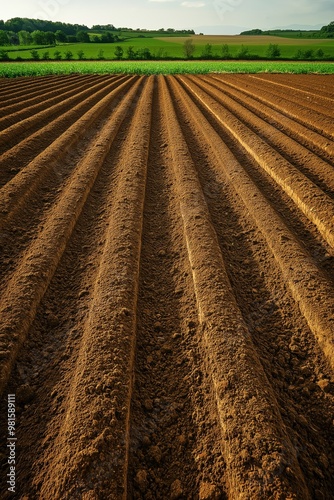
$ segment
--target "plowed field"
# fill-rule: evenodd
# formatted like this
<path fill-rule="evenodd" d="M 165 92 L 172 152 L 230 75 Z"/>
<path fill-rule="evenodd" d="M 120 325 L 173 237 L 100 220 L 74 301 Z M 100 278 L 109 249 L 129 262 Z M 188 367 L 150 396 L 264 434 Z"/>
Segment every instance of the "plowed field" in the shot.
<path fill-rule="evenodd" d="M 26 500 L 193 499 L 197 500 L 334 499 L 334 126 L 334 76 L 306 75 L 216 75 L 202 76 L 54 76 L 0 81 L 0 276 L 1 280 L 0 321 L 2 477 L 0 497 Z M 16 394 L 16 494 L 8 492 L 7 394 Z"/>

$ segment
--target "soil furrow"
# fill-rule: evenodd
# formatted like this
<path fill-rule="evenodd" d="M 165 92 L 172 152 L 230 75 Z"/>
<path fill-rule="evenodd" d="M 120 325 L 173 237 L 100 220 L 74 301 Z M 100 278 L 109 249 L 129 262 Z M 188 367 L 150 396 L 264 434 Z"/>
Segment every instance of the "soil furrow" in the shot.
<path fill-rule="evenodd" d="M 315 490 L 331 491 L 333 486 L 330 470 L 326 476 L 326 487 L 316 475 L 310 475 L 309 471 L 317 467 L 321 456 L 333 456 L 333 450 L 331 446 L 332 436 L 330 417 L 333 402 L 321 389 L 322 379 L 330 378 L 331 370 L 291 295 L 287 292 L 282 274 L 265 240 L 254 223 L 249 211 L 236 195 L 235 187 L 226 174 L 226 163 L 231 164 L 231 153 L 227 154 L 228 150 L 188 96 L 180 94 L 180 88 L 174 87 L 173 91 L 177 97 L 178 117 L 194 161 L 197 166 L 204 192 L 216 230 L 230 280 L 244 319 L 250 331 L 262 364 L 275 392 L 284 424 L 288 430 L 290 439 L 298 451 L 298 458 L 312 498 Z M 306 438 L 305 429 L 296 423 L 306 407 L 308 417 L 314 426 L 313 437 Z M 318 459 L 313 453 L 311 458 L 309 452 L 315 438 L 317 440 L 319 452 Z M 307 365 L 305 364 L 303 350 L 307 351 Z M 303 273 L 303 264 L 301 260 L 299 272 Z M 270 210 L 266 217 L 271 221 Z"/>
<path fill-rule="evenodd" d="M 326 117 L 333 118 L 334 114 L 331 104 L 333 104 L 332 99 L 321 102 L 321 96 L 304 95 L 308 94 L 302 90 L 297 89 L 295 90 L 288 86 L 280 84 L 275 84 L 271 82 L 266 83 L 266 81 L 260 78 L 262 87 L 266 88 L 270 87 L 271 91 L 273 91 L 277 97 L 283 97 L 288 103 L 298 105 L 298 104 L 306 110 L 311 114 L 314 112 L 318 113 Z M 258 79 L 252 75 L 250 77 L 256 80 Z M 287 89 L 290 91 L 287 94 Z"/>
<path fill-rule="evenodd" d="M 16 495 L 21 500 L 193 499 L 198 500 L 269 499 L 332 500 L 334 487 L 334 269 L 334 200 L 332 123 L 331 119 L 332 77 L 313 75 L 215 75 L 200 76 L 78 75 L 0 80 L 0 115 L 12 112 L 13 125 L 0 133 L 4 153 L 0 157 L 0 298 L 0 413 L 7 416 L 7 394 L 16 394 Z M 8 421 L 0 418 L 1 499 L 14 497 L 8 489 Z M 19 122 L 25 109 L 33 115 Z"/>
<path fill-rule="evenodd" d="M 65 99 L 54 99 L 50 106 L 46 103 L 43 103 L 42 110 L 20 121 L 15 123 L 4 130 L 0 132 L 0 143 L 1 153 L 18 143 L 18 139 L 22 140 L 36 130 L 38 130 L 54 119 L 62 113 L 68 110 L 70 107 L 79 103 L 84 99 L 91 95 L 96 91 L 100 90 L 104 91 L 104 82 L 96 84 L 93 88 L 90 84 L 87 89 L 77 93 L 75 91 L 69 92 L 70 96 Z"/>
<path fill-rule="evenodd" d="M 216 79 L 211 77 L 203 77 L 201 78 L 220 91 L 231 97 L 247 109 L 261 118 L 278 130 L 282 131 L 285 135 L 294 139 L 308 149 L 323 157 L 323 161 L 331 162 L 334 152 L 334 143 L 328 139 L 324 138 L 319 134 L 309 129 L 284 115 L 284 114 L 263 103 L 260 106 L 257 100 L 251 97 L 251 93 L 231 85 L 231 83 L 227 84 L 221 80 L 216 81 Z M 261 132 L 262 135 L 266 131 L 264 127 Z"/>
<path fill-rule="evenodd" d="M 49 95 L 50 97 L 44 100 L 39 100 L 36 104 L 29 106 L 29 104 L 18 112 L 15 105 L 7 110 L 6 115 L 0 119 L 0 128 L 1 132 L 6 131 L 7 128 L 8 134 L 7 138 L 10 142 L 10 137 L 9 130 L 19 122 L 22 126 L 21 131 L 25 130 L 23 121 L 24 123 L 27 119 L 29 124 L 27 128 L 35 124 L 30 118 L 38 116 L 43 119 L 43 112 L 47 111 L 52 117 L 54 110 L 58 109 L 59 103 L 63 104 L 64 102 L 68 102 L 68 106 L 77 101 L 78 91 L 84 98 L 86 90 L 87 94 L 90 90 L 91 85 L 86 83 L 81 86 L 71 85 L 64 85 L 56 92 L 51 92 Z M 59 109 L 64 110 L 64 105 Z"/>
<path fill-rule="evenodd" d="M 213 145 L 217 161 L 224 150 L 226 158 L 220 168 L 225 171 L 229 179 L 254 218 L 282 270 L 284 276 L 311 329 L 314 333 L 333 367 L 334 367 L 334 348 L 332 325 L 333 320 L 332 315 L 334 308 L 334 298 L 332 286 L 317 267 L 301 244 L 295 238 L 287 228 L 283 222 L 248 176 L 240 164 L 229 150 L 223 143 L 216 131 L 212 127 L 206 126 L 205 137 L 208 143 Z M 303 275 L 300 274 L 300 265 L 303 261 Z M 183 83 L 185 77 L 179 77 Z M 211 141 L 207 139 L 211 133 Z M 327 301 L 322 301 L 325 296 Z"/>
<path fill-rule="evenodd" d="M 333 104 L 334 98 L 334 92 L 330 92 L 330 88 L 328 85 L 328 80 L 333 79 L 332 77 L 326 78 L 322 86 L 319 81 L 318 83 L 319 77 L 313 78 L 311 74 L 309 80 L 309 85 L 302 85 L 303 79 L 297 76 L 291 78 L 291 74 L 288 78 L 284 75 L 277 74 L 273 80 L 270 75 L 266 75 L 258 76 L 252 75 L 252 78 L 269 82 L 274 85 L 279 85 L 286 88 L 296 91 L 296 96 L 299 93 L 304 93 L 314 97 L 318 99 L 322 99 L 329 102 L 329 104 Z"/>
<path fill-rule="evenodd" d="M 27 89 L 20 91 L 14 91 L 12 95 L 7 92 L 3 93 L 5 97 L 2 97 L 0 91 L 1 107 L 1 116 L 4 116 L 7 112 L 6 108 L 19 103 L 22 107 L 24 102 L 27 105 L 31 105 L 33 100 L 39 96 L 45 96 L 46 94 L 50 94 L 59 88 L 62 89 L 66 83 L 70 86 L 96 80 L 96 76 L 84 75 L 79 75 L 75 76 L 73 75 L 67 79 L 60 77 L 58 81 L 52 82 L 52 91 L 50 91 L 50 82 L 46 79 L 45 83 L 40 82 L 33 87 L 28 93 Z M 22 97 L 26 98 L 23 101 Z"/>
<path fill-rule="evenodd" d="M 18 484 L 25 486 L 19 490 L 33 498 L 40 498 L 40 490 L 45 480 L 46 473 L 50 474 L 49 465 L 54 438 L 64 424 L 63 417 L 69 406 L 65 404 L 72 381 L 84 333 L 87 327 L 88 315 L 94 299 L 94 290 L 105 243 L 108 236 L 116 189 L 124 169 L 124 142 L 129 133 L 132 113 L 136 108 L 143 80 L 130 105 L 126 116 L 112 144 L 110 152 L 106 157 L 76 225 L 55 273 L 37 311 L 36 318 L 32 324 L 10 381 L 11 388 L 22 395 L 18 400 L 20 453 L 18 467 Z M 102 426 L 103 405 L 94 408 L 90 414 L 94 429 L 85 431 L 84 426 L 80 426 L 81 436 L 87 443 L 96 436 L 95 431 L 98 422 Z M 101 395 L 101 378 L 98 370 L 94 370 L 92 382 L 93 394 Z M 32 399 L 23 389 L 28 386 L 33 393 Z M 70 487 L 74 486 L 76 473 L 69 480 Z M 113 396 L 113 387 L 106 386 L 106 392 Z M 106 413 L 105 417 L 108 428 L 112 418 Z M 35 438 L 32 444 L 31 439 L 32 428 Z M 108 487 L 103 496 L 108 499 Z M 90 454 L 87 449 L 87 462 Z M 117 223 L 117 211 L 114 223 Z M 39 415 L 44 415 L 42 421 Z M 113 449 L 118 449 L 116 443 Z"/>
<path fill-rule="evenodd" d="M 166 113 L 173 118 L 169 127 L 170 143 L 174 146 L 172 152 L 175 177 L 179 190 L 181 212 L 193 276 L 205 351 L 211 371 L 222 430 L 222 436 L 229 494 L 233 494 L 237 498 L 262 498 L 267 495 L 269 483 L 272 490 L 284 491 L 287 496 L 297 494 L 309 498 L 293 447 L 283 429 L 275 397 L 264 373 L 251 341 L 249 333 L 238 308 L 228 279 L 216 236 L 212 228 L 206 204 L 193 166 L 182 150 L 187 152 L 174 110 L 165 93 Z M 240 461 L 240 449 L 246 444 L 253 457 L 257 456 L 252 465 L 251 475 Z M 277 471 L 285 468 L 288 464 L 297 480 L 296 484 L 292 484 Z M 247 419 L 247 424 L 259 433 L 251 440 L 249 435 L 243 435 L 241 429 L 246 427 L 243 418 Z M 259 421 L 250 422 L 256 406 L 263 415 L 261 431 Z M 242 359 L 243 373 L 235 373 L 235 359 Z M 272 468 L 263 467 L 264 462 L 271 463 Z M 251 394 L 247 391 L 252 388 Z"/>
<path fill-rule="evenodd" d="M 198 85 L 193 83 L 189 77 L 187 80 L 182 80 L 185 84 L 203 104 L 224 128 L 236 138 L 245 149 L 256 161 L 275 181 L 291 198 L 295 202 L 297 207 L 314 223 L 323 237 L 330 246 L 334 247 L 334 201 L 325 194 L 316 185 L 297 170 L 277 151 L 273 149 L 260 137 L 252 133 L 248 126 L 243 124 L 233 115 L 215 101 L 209 98 L 207 93 L 202 90 Z"/>
<path fill-rule="evenodd" d="M 15 79 L 6 79 L 4 78 L 0 79 L 0 97 L 5 96 L 5 98 L 8 96 L 15 96 L 17 91 L 18 93 L 22 92 L 22 95 L 25 95 L 25 91 L 29 92 L 30 86 L 32 89 L 36 89 L 40 83 L 48 83 L 49 85 L 55 82 L 69 80 L 78 75 L 59 76 L 53 75 L 48 76 L 38 77 L 19 77 Z"/>
<path fill-rule="evenodd" d="M 57 173 L 57 164 L 62 161 L 63 156 L 73 145 L 79 138 L 85 134 L 90 126 L 103 112 L 106 106 L 110 105 L 114 100 L 117 105 L 118 100 L 137 78 L 135 77 L 125 77 L 125 81 L 118 86 L 118 82 L 111 84 L 104 97 L 87 112 L 59 137 L 44 151 L 40 154 L 2 188 L 0 200 L 0 228 L 3 228 L 28 200 L 31 193 L 36 191 L 37 186 L 41 185 L 50 173 L 50 169 Z"/>
<path fill-rule="evenodd" d="M 303 105 L 290 103 L 284 96 L 278 98 L 271 87 L 265 88 L 262 85 L 259 92 L 259 85 L 257 85 L 247 78 L 243 80 L 239 78 L 237 79 L 232 75 L 228 77 L 223 78 L 224 83 L 228 84 L 249 94 L 255 99 L 268 105 L 274 109 L 282 113 L 308 128 L 318 133 L 322 136 L 331 140 L 333 140 L 333 136 L 332 121 L 319 114 L 309 110 L 306 110 Z"/>
<path fill-rule="evenodd" d="M 46 125 L 24 138 L 14 146 L 1 155 L 1 161 L 0 186 L 3 186 L 19 173 L 31 162 L 41 154 L 44 155 L 48 154 L 48 149 L 63 134 L 76 122 L 80 123 L 81 118 L 95 109 L 100 109 L 101 113 L 107 108 L 105 98 L 111 91 L 129 78 L 126 76 L 118 78 L 111 78 L 102 89 L 85 98 L 83 101 L 66 111 Z M 61 154 L 71 148 L 71 136 L 72 130 L 70 130 L 68 137 L 68 144 L 64 143 L 61 147 L 61 151 L 57 159 L 60 160 Z M 85 135 L 86 128 L 80 126 L 79 129 L 78 138 Z M 99 105 L 99 100 L 104 106 Z M 96 119 L 99 116 L 95 115 Z"/>
<path fill-rule="evenodd" d="M 77 167 L 62 192 L 57 204 L 53 206 L 38 237 L 26 252 L 2 294 L 1 307 L 1 357 L 3 361 L 1 369 L 0 385 L 1 393 L 7 381 L 21 345 L 34 318 L 39 304 L 55 271 L 73 229 L 95 180 L 104 159 L 110 150 L 111 144 L 125 116 L 128 107 L 138 88 L 138 84 L 136 84 L 121 103 L 117 110 L 107 122 L 98 140 L 91 149 L 90 153 Z"/>
<path fill-rule="evenodd" d="M 161 91 L 161 81 L 158 80 L 153 102 L 151 144 L 148 161 L 148 175 L 145 205 L 139 288 L 137 338 L 134 391 L 131 412 L 131 444 L 129 462 L 129 498 L 171 498 L 179 496 L 186 498 L 198 498 L 200 492 L 206 489 L 219 498 L 223 498 L 225 486 L 223 475 L 224 463 L 221 455 L 220 434 L 212 387 L 201 355 L 197 329 L 198 317 L 195 295 L 179 206 L 178 196 L 170 163 L 167 123 L 168 118 L 163 111 L 163 95 Z"/>
<path fill-rule="evenodd" d="M 137 104 L 131 128 L 118 166 L 117 186 L 115 187 L 105 235 L 105 242 L 93 288 L 92 299 L 82 337 L 72 379 L 64 405 L 66 409 L 62 421 L 59 436 L 53 444 L 48 456 L 49 467 L 45 475 L 41 489 L 42 496 L 57 498 L 80 498 L 95 486 L 95 494 L 102 496 L 107 489 L 110 498 L 121 498 L 126 496 L 126 484 L 129 438 L 129 408 L 132 389 L 133 365 L 135 342 L 137 290 L 141 241 L 142 217 L 146 178 L 146 169 L 150 127 L 152 79 L 149 79 Z M 104 410 L 103 417 L 92 421 L 91 413 L 101 406 L 102 399 Z M 79 438 L 83 428 L 96 437 L 93 442 Z M 117 449 L 111 450 L 109 443 L 117 443 Z M 97 388 L 96 372 L 101 382 Z M 63 475 L 64 463 L 68 473 Z M 78 414 L 81 422 L 78 427 Z M 87 386 L 90 390 L 87 398 Z"/>
<path fill-rule="evenodd" d="M 31 115 L 39 111 L 39 106 L 41 106 L 41 101 L 47 102 L 51 98 L 51 104 L 55 96 L 62 96 L 62 93 L 65 94 L 64 89 L 66 89 L 66 93 L 70 92 L 73 88 L 77 92 L 84 90 L 90 86 L 94 81 L 94 84 L 98 83 L 98 79 L 94 78 L 88 79 L 83 77 L 77 81 L 65 82 L 65 86 L 61 81 L 58 85 L 53 85 L 51 91 L 49 85 L 46 89 L 44 93 L 43 93 L 42 89 L 36 91 L 34 96 L 29 98 L 27 95 L 23 102 L 21 97 L 13 102 L 2 103 L 0 117 L 0 129 L 2 130 L 13 123 Z M 101 76 L 100 81 L 104 81 L 108 79 L 108 76 Z"/>

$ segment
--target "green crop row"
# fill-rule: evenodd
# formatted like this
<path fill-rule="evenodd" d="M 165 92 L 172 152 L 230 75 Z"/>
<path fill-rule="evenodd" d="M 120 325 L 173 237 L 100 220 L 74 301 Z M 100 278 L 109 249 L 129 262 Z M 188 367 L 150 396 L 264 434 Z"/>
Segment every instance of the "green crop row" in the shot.
<path fill-rule="evenodd" d="M 77 73 L 84 74 L 138 74 L 142 75 L 163 74 L 203 74 L 215 72 L 222 73 L 226 72 L 231 73 L 258 73 L 262 72 L 275 73 L 296 73 L 296 74 L 307 73 L 334 74 L 334 63 L 316 62 L 276 62 L 270 61 L 252 62 L 230 61 L 151 61 L 121 61 L 113 62 L 99 61 L 89 62 L 72 61 L 70 62 L 58 62 L 0 63 L 0 77 L 39 76 L 58 74 L 56 75 Z"/>

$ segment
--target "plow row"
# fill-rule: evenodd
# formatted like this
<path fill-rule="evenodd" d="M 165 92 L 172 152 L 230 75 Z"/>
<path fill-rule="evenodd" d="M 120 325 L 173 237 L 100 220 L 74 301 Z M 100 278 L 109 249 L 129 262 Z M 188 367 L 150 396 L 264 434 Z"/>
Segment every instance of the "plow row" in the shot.
<path fill-rule="evenodd" d="M 2 412 L 6 413 L 7 394 L 15 394 L 17 417 L 16 497 L 22 499 L 201 499 L 330 499 L 334 490 L 334 384 L 334 202 L 333 77 L 312 75 L 108 76 L 73 76 L 1 80 L 0 95 L 0 278 L 0 379 Z M 5 451 L 2 455 L 2 498 L 11 498 L 5 487 L 9 461 Z M 2 449 L 6 451 L 7 423 L 1 421 Z"/>

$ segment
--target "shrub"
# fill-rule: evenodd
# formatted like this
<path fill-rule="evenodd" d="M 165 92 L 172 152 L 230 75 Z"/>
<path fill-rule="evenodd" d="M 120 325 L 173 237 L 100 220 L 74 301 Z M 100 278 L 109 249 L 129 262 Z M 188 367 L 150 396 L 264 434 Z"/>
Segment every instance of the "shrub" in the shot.
<path fill-rule="evenodd" d="M 5 61 L 11 60 L 10 59 L 8 53 L 8 51 L 4 50 L 0 50 L 0 60 Z"/>
<path fill-rule="evenodd" d="M 62 55 L 60 51 L 55 51 L 54 54 L 54 59 L 56 60 L 60 60 L 62 59 Z"/>
<path fill-rule="evenodd" d="M 115 50 L 114 51 L 114 52 L 116 59 L 120 60 L 122 58 L 123 54 L 123 48 L 120 46 L 116 46 Z"/>
<path fill-rule="evenodd" d="M 31 58 L 36 61 L 39 60 L 40 60 L 40 55 L 38 51 L 37 50 L 33 50 L 29 53 L 31 53 Z"/>
<path fill-rule="evenodd" d="M 85 55 L 83 51 L 81 50 L 80 49 L 77 53 L 78 57 L 79 60 L 83 60 L 85 59 Z"/>
<path fill-rule="evenodd" d="M 73 58 L 73 53 L 70 51 L 66 51 L 65 54 L 65 59 L 68 60 L 72 60 Z"/>
<path fill-rule="evenodd" d="M 104 51 L 101 49 L 100 49 L 97 55 L 97 59 L 99 60 L 103 60 L 105 59 L 104 55 Z"/>
<path fill-rule="evenodd" d="M 184 42 L 183 47 L 183 49 L 185 57 L 185 58 L 189 59 L 192 58 L 195 50 L 195 46 L 192 39 L 188 39 Z"/>
<path fill-rule="evenodd" d="M 152 59 L 152 56 L 149 49 L 147 48 L 142 48 L 138 50 L 138 57 L 139 59 L 148 60 Z"/>
<path fill-rule="evenodd" d="M 208 44 L 205 45 L 202 51 L 201 57 L 208 59 L 212 58 L 212 45 L 208 43 Z"/>
<path fill-rule="evenodd" d="M 134 47 L 133 46 L 129 46 L 127 49 L 126 54 L 127 52 L 127 58 L 130 59 L 135 59 L 137 54 L 137 53 L 138 52 L 134 51 Z"/>
<path fill-rule="evenodd" d="M 241 47 L 237 55 L 237 58 L 240 59 L 246 59 L 250 57 L 249 50 L 249 48 L 243 45 L 241 45 Z"/>
<path fill-rule="evenodd" d="M 281 53 L 279 46 L 276 44 L 270 44 L 268 47 L 266 54 L 267 57 L 271 59 L 277 58 L 280 57 Z"/>
<path fill-rule="evenodd" d="M 221 51 L 222 53 L 222 58 L 224 59 L 228 59 L 232 56 L 230 56 L 229 46 L 226 44 L 225 43 L 222 47 Z"/>
<path fill-rule="evenodd" d="M 310 49 L 308 51 L 307 49 L 304 53 L 304 57 L 307 59 L 313 58 L 314 56 L 314 51 Z"/>
<path fill-rule="evenodd" d="M 44 52 L 42 56 L 42 59 L 45 60 L 50 60 L 50 55 L 48 51 L 46 52 Z"/>

